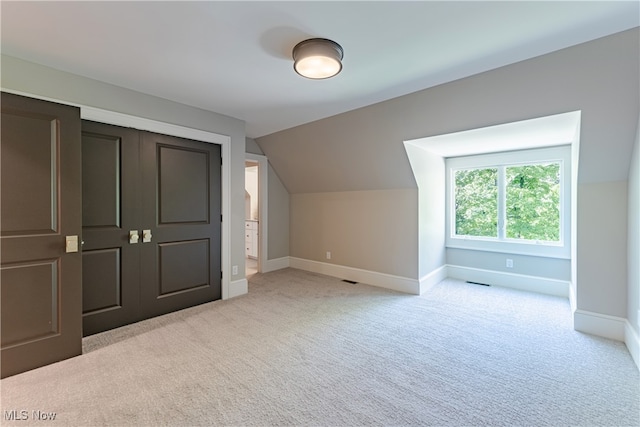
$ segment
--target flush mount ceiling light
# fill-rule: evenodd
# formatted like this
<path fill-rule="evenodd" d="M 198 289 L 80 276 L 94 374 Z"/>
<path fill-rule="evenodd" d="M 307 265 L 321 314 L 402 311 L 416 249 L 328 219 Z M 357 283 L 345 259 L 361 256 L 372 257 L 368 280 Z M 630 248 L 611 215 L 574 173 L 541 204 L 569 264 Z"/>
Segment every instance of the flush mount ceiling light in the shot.
<path fill-rule="evenodd" d="M 304 77 L 312 79 L 324 79 L 332 77 L 339 73 L 342 68 L 343 49 L 340 45 L 330 40 L 321 38 L 313 38 L 298 43 L 293 49 L 294 68 L 297 73 Z"/>

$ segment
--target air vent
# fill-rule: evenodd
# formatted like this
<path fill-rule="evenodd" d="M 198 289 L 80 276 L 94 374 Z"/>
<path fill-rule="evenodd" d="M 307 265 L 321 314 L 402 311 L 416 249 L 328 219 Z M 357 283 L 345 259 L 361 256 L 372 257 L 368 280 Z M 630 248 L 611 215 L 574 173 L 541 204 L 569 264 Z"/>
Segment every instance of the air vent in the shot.
<path fill-rule="evenodd" d="M 470 281 L 466 281 L 466 283 L 473 284 L 477 285 L 490 287 L 492 285 L 476 282 Z"/>

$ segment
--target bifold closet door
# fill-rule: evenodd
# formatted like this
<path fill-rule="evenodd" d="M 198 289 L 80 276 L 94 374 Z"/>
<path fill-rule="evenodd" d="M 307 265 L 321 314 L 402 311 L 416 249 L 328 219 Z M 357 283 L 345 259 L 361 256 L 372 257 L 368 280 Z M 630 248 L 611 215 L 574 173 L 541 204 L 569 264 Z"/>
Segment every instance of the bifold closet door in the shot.
<path fill-rule="evenodd" d="M 81 229 L 81 132 L 80 109 L 6 93 L 1 94 L 1 196 L 0 235 L 2 262 L 0 270 L 1 308 L 1 377 L 5 377 L 81 354 L 82 350 L 81 288 L 81 257 L 78 246 Z"/>
<path fill-rule="evenodd" d="M 141 300 L 144 313 L 148 317 L 219 299 L 221 295 L 221 150 L 219 145 L 144 132 L 142 132 L 141 167 L 142 176 L 141 189 L 143 228 L 141 238 Z"/>
<path fill-rule="evenodd" d="M 85 336 L 122 326 L 139 320 L 140 304 L 139 243 L 129 241 L 130 230 L 139 231 L 141 203 L 139 196 L 139 134 L 137 130 L 87 121 L 82 121 L 82 190 L 83 252 L 82 256 L 83 270 L 83 332 Z"/>

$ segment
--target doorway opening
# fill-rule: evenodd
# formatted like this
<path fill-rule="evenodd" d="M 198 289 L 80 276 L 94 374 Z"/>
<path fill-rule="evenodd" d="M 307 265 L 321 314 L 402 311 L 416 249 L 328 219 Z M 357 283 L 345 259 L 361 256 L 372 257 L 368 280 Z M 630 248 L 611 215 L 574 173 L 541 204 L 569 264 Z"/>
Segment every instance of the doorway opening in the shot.
<path fill-rule="evenodd" d="M 248 277 L 258 272 L 259 268 L 260 236 L 259 230 L 260 228 L 260 198 L 261 196 L 259 188 L 259 162 L 247 160 L 245 162 L 245 271 L 245 275 Z"/>
<path fill-rule="evenodd" d="M 246 152 L 245 157 L 245 277 L 263 272 L 267 269 L 268 223 L 268 162 L 265 156 Z"/>

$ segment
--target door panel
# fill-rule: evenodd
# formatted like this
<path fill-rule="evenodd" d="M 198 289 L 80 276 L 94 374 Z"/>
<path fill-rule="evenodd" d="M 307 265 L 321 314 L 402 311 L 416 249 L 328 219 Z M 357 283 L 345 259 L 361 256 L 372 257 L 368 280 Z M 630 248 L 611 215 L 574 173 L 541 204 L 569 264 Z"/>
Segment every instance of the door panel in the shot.
<path fill-rule="evenodd" d="M 165 146 L 159 145 L 158 150 L 158 187 L 160 191 L 159 198 L 159 224 L 197 223 L 205 223 L 209 222 L 209 174 L 209 151 L 195 151 L 185 147 Z"/>
<path fill-rule="evenodd" d="M 122 278 L 121 263 L 121 252 L 120 248 L 108 248 L 110 249 L 88 251 L 83 254 L 83 282 L 90 284 L 88 290 L 83 293 L 83 312 L 85 316 L 94 315 L 104 311 L 117 310 L 122 308 L 122 301 L 121 296 L 122 290 L 121 276 Z"/>
<path fill-rule="evenodd" d="M 211 286 L 209 273 L 210 265 L 209 249 L 210 245 L 210 239 L 203 239 L 203 240 L 158 244 L 159 257 L 158 261 L 159 269 L 159 293 L 158 297 L 166 297 L 176 293 Z"/>
<path fill-rule="evenodd" d="M 150 229 L 153 236 L 151 242 L 141 243 L 141 298 L 144 312 L 149 316 L 162 314 L 221 298 L 221 202 L 221 154 L 219 145 L 144 132 L 142 138 L 141 162 L 142 174 L 143 223 L 147 224 L 143 228 Z"/>
<path fill-rule="evenodd" d="M 12 183 L 2 187 L 2 230 L 4 236 L 55 233 L 57 229 L 57 198 L 58 176 L 56 157 L 59 141 L 57 137 L 59 123 L 56 116 L 36 114 L 26 111 L 8 111 L 2 110 L 2 136 L 15 136 L 14 140 L 7 140 L 2 147 L 4 156 L 11 160 L 2 163 L 2 177 Z M 37 174 L 37 179 L 20 179 L 27 169 Z"/>
<path fill-rule="evenodd" d="M 83 228 L 109 227 L 113 229 L 119 228 L 121 224 L 121 214 L 120 210 L 121 198 L 121 137 L 116 135 L 108 135 L 92 133 L 87 129 L 91 126 L 84 122 L 82 139 L 83 149 L 82 157 L 83 167 L 82 175 L 83 185 Z"/>
<path fill-rule="evenodd" d="M 139 135 L 136 130 L 87 121 L 82 121 L 82 144 L 83 242 L 83 332 L 85 336 L 122 326 L 139 320 L 139 251 L 136 244 L 129 243 L 129 230 L 140 230 L 139 215 L 140 207 L 138 183 L 139 179 Z"/>
<path fill-rule="evenodd" d="M 2 263 L 0 267 L 2 358 L 1 376 L 5 377 L 81 354 L 82 325 L 81 320 L 82 289 L 81 284 L 81 256 L 79 252 L 65 253 L 65 236 L 81 234 L 81 174 L 80 119 L 79 109 L 2 92 L 1 105 L 1 203 L 0 240 Z"/>
<path fill-rule="evenodd" d="M 59 329 L 59 319 L 57 307 L 59 290 L 58 273 L 58 263 L 56 259 L 40 262 L 32 262 L 15 265 L 5 265 L 1 273 L 3 306 L 2 317 L 2 346 L 4 347 L 18 344 L 55 335 Z"/>

